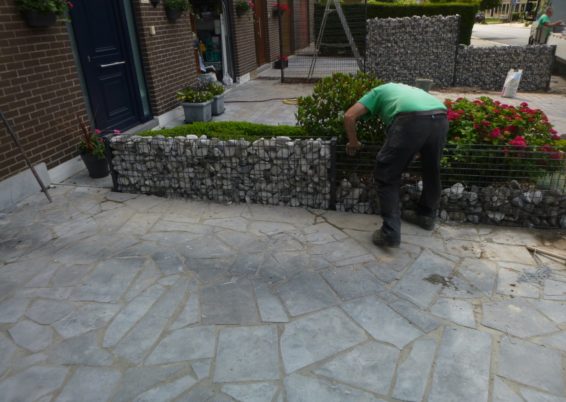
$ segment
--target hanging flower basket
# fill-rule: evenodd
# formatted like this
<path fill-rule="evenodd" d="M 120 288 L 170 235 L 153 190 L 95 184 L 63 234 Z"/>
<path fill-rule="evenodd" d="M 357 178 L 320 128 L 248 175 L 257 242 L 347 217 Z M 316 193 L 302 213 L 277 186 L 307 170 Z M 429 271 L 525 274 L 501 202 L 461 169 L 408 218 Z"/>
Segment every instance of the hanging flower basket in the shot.
<path fill-rule="evenodd" d="M 283 16 L 284 13 L 289 10 L 289 6 L 286 4 L 277 4 L 273 6 L 273 15 L 275 18 Z"/>
<path fill-rule="evenodd" d="M 182 10 L 168 9 L 166 9 L 166 14 L 168 21 L 173 23 L 177 21 L 179 19 L 183 12 Z"/>
<path fill-rule="evenodd" d="M 255 9 L 255 5 L 253 1 L 254 0 L 238 0 L 235 4 L 235 8 L 236 14 L 239 18 L 245 14 L 250 10 L 254 10 Z"/>
<path fill-rule="evenodd" d="M 26 23 L 29 27 L 38 28 L 45 28 L 51 26 L 55 24 L 57 20 L 57 15 L 54 13 L 42 13 L 35 11 L 31 10 L 27 10 L 22 13 Z"/>

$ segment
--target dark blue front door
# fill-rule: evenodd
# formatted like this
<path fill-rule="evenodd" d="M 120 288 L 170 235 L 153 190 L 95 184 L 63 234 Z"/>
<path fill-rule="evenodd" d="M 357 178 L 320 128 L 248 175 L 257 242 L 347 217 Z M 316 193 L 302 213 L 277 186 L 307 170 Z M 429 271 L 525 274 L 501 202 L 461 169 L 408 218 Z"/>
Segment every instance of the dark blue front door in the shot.
<path fill-rule="evenodd" d="M 97 129 L 117 129 L 124 130 L 143 122 L 143 115 L 133 62 L 122 0 L 81 0 L 73 2 L 74 6 L 70 14 L 83 73 L 92 112 Z"/>

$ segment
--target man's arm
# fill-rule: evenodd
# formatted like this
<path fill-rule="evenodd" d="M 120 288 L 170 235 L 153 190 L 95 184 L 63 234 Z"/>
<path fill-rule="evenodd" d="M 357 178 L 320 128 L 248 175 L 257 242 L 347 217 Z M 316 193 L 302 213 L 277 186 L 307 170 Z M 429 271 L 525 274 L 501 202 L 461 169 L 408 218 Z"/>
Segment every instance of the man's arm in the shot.
<path fill-rule="evenodd" d="M 357 102 L 345 112 L 344 117 L 344 128 L 347 134 L 348 142 L 346 145 L 346 150 L 347 154 L 351 156 L 355 155 L 356 151 L 361 147 L 361 143 L 358 141 L 356 129 L 356 124 L 359 119 L 369 111 L 362 103 Z"/>

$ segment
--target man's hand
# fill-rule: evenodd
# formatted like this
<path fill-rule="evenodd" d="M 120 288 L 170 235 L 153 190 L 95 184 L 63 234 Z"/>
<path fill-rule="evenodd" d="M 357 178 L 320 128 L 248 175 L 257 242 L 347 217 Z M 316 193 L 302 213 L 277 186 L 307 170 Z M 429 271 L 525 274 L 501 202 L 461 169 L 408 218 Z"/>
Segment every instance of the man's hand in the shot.
<path fill-rule="evenodd" d="M 362 144 L 358 141 L 354 141 L 356 142 L 349 142 L 345 145 L 347 155 L 352 156 L 354 156 L 358 150 L 362 147 Z"/>

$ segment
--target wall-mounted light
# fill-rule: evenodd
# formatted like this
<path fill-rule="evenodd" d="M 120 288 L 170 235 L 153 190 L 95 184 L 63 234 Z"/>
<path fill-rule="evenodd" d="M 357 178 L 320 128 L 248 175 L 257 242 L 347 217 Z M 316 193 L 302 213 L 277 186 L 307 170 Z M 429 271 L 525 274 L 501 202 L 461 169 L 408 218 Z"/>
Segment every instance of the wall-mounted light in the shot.
<path fill-rule="evenodd" d="M 160 2 L 160 0 L 150 0 L 150 1 L 154 8 L 157 7 L 157 6 Z"/>

